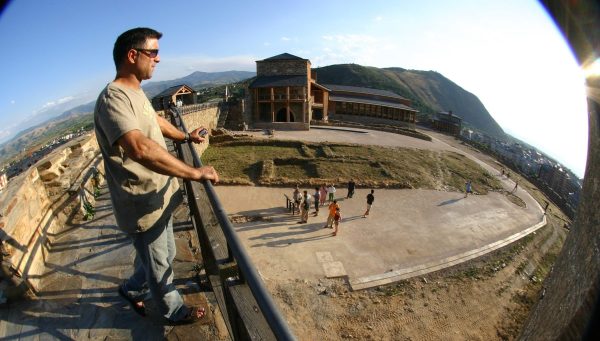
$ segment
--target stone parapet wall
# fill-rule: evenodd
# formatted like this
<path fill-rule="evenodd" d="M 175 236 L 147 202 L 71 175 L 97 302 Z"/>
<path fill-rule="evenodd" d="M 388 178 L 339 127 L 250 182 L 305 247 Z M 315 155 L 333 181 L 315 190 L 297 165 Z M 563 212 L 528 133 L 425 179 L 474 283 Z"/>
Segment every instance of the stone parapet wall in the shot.
<path fill-rule="evenodd" d="M 45 264 L 52 240 L 75 221 L 82 218 L 85 213 L 84 202 L 94 203 L 93 187 L 103 178 L 93 175 L 98 173 L 96 169 L 103 169 L 97 143 L 94 135 L 86 135 L 68 143 L 53 152 L 11 182 L 8 189 L 0 197 L 0 231 L 5 253 L 2 257 L 2 266 L 0 288 L 8 298 L 12 298 L 20 295 L 29 289 L 37 292 L 45 268 Z"/>
<path fill-rule="evenodd" d="M 217 128 L 218 119 L 220 111 L 219 107 L 211 107 L 188 113 L 182 116 L 186 127 L 190 132 L 198 127 L 202 126 L 206 128 L 210 131 Z M 208 148 L 210 136 L 204 143 L 198 144 L 194 144 L 199 156 L 204 152 Z"/>
<path fill-rule="evenodd" d="M 21 296 L 28 291 L 35 293 L 39 290 L 46 267 L 47 257 L 52 245 L 53 240 L 66 230 L 74 227 L 90 213 L 89 207 L 93 207 L 95 203 L 94 190 L 104 182 L 104 167 L 95 135 L 90 134 L 69 142 L 45 157 L 28 170 L 12 180 L 6 190 L 0 193 L 0 238 L 3 242 L 3 251 L 6 255 L 2 256 L 0 271 L 0 294 L 12 299 Z M 210 131 L 216 129 L 219 112 L 218 106 L 209 106 L 183 115 L 183 120 L 190 131 L 202 125 Z M 208 147 L 208 141 L 195 146 L 200 154 Z"/>

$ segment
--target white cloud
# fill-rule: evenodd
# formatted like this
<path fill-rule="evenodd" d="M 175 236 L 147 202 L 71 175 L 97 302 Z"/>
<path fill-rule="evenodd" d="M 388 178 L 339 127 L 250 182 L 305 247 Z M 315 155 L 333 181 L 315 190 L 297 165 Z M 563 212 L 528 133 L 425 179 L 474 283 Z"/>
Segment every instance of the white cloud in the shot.
<path fill-rule="evenodd" d="M 289 41 L 292 39 L 287 37 L 283 36 L 285 37 L 281 37 L 281 40 L 284 41 Z"/>
<path fill-rule="evenodd" d="M 378 16 L 374 18 L 374 21 L 379 22 L 383 21 L 383 17 L 382 16 Z"/>
<path fill-rule="evenodd" d="M 76 98 L 73 96 L 69 96 L 45 103 L 42 107 L 38 109 L 33 111 L 34 115 L 37 114 L 45 112 L 51 109 L 56 106 L 69 102 L 74 100 Z"/>
<path fill-rule="evenodd" d="M 0 129 L 0 143 L 2 143 L 9 139 L 9 138 L 15 134 L 16 130 L 17 127 L 18 129 L 18 124 L 14 123 L 6 125 L 3 125 L 2 129 Z"/>
<path fill-rule="evenodd" d="M 7 129 L 4 129 L 0 130 L 0 143 L 4 142 L 4 140 L 5 140 L 11 136 L 13 135 L 12 130 Z"/>
<path fill-rule="evenodd" d="M 311 61 L 315 64 L 324 65 L 344 63 L 355 63 L 368 66 L 376 66 L 380 67 L 395 66 L 394 60 L 401 52 L 396 43 L 384 37 L 378 37 L 362 34 L 336 34 L 322 36 L 322 45 L 320 55 L 312 56 Z"/>
<path fill-rule="evenodd" d="M 68 97 L 64 97 L 58 100 L 57 99 L 57 104 L 60 104 L 68 102 L 74 99 L 76 97 L 72 96 L 66 96 Z"/>

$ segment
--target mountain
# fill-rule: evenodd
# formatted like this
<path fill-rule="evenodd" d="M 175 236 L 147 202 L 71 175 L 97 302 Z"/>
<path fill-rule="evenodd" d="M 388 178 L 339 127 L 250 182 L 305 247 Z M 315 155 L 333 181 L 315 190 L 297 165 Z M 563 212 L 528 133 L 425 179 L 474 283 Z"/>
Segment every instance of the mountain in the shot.
<path fill-rule="evenodd" d="M 0 145 L 0 163 L 8 160 L 21 152 L 44 144 L 61 134 L 63 134 L 77 126 L 86 126 L 92 121 L 91 116 L 95 105 L 95 101 L 69 108 L 70 102 L 66 102 L 38 116 L 25 125 L 33 125 L 21 131 L 13 137 Z M 171 86 L 186 84 L 196 89 L 238 82 L 255 76 L 255 72 L 238 71 L 215 72 L 211 73 L 197 71 L 184 77 L 167 81 L 155 82 L 148 82 L 142 86 L 149 99 Z"/>
<path fill-rule="evenodd" d="M 255 72 L 239 71 L 211 72 L 211 73 L 197 71 L 185 77 L 172 80 L 156 82 L 150 82 L 144 85 L 143 88 L 148 97 L 151 98 L 168 88 L 178 85 L 185 84 L 195 89 L 227 84 L 233 83 L 256 76 Z"/>
<path fill-rule="evenodd" d="M 82 128 L 90 130 L 93 125 L 93 116 L 91 112 L 94 109 L 86 110 L 87 105 L 83 105 L 66 112 L 59 116 L 20 132 L 13 138 L 0 146 L 0 163 L 7 161 L 18 155 L 24 155 L 41 147 L 47 143 L 70 132 L 74 132 Z"/>
<path fill-rule="evenodd" d="M 440 111 L 451 111 L 462 118 L 464 123 L 494 136 L 503 137 L 504 133 L 502 129 L 475 95 L 465 90 L 439 73 L 432 71 L 408 70 L 397 67 L 385 68 L 367 67 L 355 64 L 338 64 L 315 69 L 317 74 L 317 82 L 321 84 L 333 84 L 366 87 L 386 90 L 394 92 L 411 100 L 414 108 L 423 113 L 432 113 Z"/>
<path fill-rule="evenodd" d="M 491 116 L 477 97 L 437 72 L 431 71 L 408 70 L 400 68 L 383 68 L 367 67 L 355 64 L 342 64 L 317 68 L 317 81 L 322 84 L 334 84 L 367 87 L 392 91 L 412 100 L 413 106 L 422 113 L 429 113 L 452 110 L 455 114 L 463 118 L 464 123 L 495 136 L 504 136 L 502 129 Z M 93 101 L 64 111 L 60 116 L 54 116 L 44 122 L 20 132 L 14 138 L 0 145 L 0 161 L 4 161 L 25 150 L 45 143 L 57 135 L 75 127 L 88 124 L 96 101 Z M 238 82 L 255 76 L 255 72 L 240 71 L 211 72 L 195 72 L 187 76 L 172 80 L 144 84 L 143 88 L 149 98 L 172 86 L 186 84 L 196 89 Z"/>

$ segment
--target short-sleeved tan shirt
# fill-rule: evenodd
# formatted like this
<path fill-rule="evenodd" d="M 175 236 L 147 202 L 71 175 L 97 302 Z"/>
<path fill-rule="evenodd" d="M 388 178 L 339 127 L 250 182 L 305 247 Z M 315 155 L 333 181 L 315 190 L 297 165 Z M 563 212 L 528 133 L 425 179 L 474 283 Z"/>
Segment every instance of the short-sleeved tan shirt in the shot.
<path fill-rule="evenodd" d="M 181 197 L 176 179 L 155 172 L 128 157 L 122 148 L 118 145 L 117 140 L 126 133 L 133 130 L 138 130 L 161 146 L 166 149 L 166 144 L 157 121 L 157 115 L 143 91 L 131 89 L 113 83 L 107 85 L 98 97 L 95 108 L 94 117 L 96 136 L 104 161 L 107 185 L 109 189 L 115 215 L 119 228 L 128 233 L 142 232 L 147 230 L 160 220 L 170 216 L 174 208 L 180 201 Z"/>

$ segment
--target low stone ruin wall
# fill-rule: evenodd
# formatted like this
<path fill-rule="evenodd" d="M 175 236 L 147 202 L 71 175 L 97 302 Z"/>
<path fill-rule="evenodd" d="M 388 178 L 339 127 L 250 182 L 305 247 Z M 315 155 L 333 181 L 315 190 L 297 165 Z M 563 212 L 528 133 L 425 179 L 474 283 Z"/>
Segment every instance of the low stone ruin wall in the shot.
<path fill-rule="evenodd" d="M 8 188 L 0 195 L 0 237 L 3 245 L 0 278 L 0 290 L 4 296 L 10 299 L 20 296 L 30 290 L 35 292 L 39 289 L 47 258 L 53 239 L 75 222 L 84 218 L 86 214 L 86 204 L 94 206 L 94 190 L 103 179 L 99 170 L 104 170 L 97 143 L 94 135 L 86 135 L 68 143 L 51 153 L 28 170 L 10 181 Z"/>

